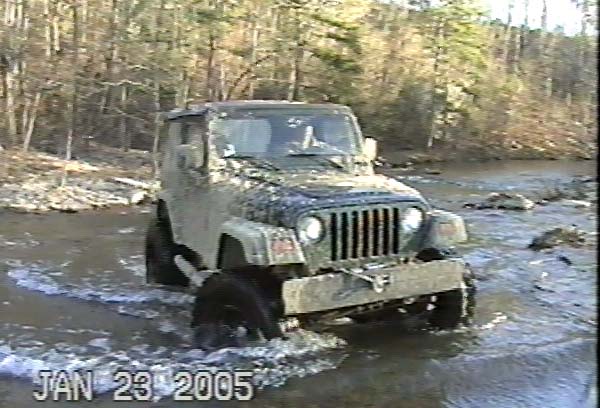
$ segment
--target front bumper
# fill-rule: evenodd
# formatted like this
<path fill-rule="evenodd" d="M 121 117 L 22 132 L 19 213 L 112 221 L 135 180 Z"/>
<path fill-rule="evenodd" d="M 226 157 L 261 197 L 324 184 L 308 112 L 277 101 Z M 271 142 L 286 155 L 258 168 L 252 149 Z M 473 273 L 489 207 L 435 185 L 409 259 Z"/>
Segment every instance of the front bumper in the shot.
<path fill-rule="evenodd" d="M 389 282 L 380 293 L 366 280 L 340 272 L 331 273 L 310 277 L 306 277 L 289 280 L 284 282 L 282 290 L 282 296 L 284 303 L 284 313 L 289 316 L 335 309 L 351 306 L 356 306 L 376 302 L 437 293 L 459 288 L 463 285 L 463 277 L 467 270 L 465 263 L 460 260 L 442 260 L 423 263 L 407 264 L 363 272 L 369 276 L 385 275 Z"/>

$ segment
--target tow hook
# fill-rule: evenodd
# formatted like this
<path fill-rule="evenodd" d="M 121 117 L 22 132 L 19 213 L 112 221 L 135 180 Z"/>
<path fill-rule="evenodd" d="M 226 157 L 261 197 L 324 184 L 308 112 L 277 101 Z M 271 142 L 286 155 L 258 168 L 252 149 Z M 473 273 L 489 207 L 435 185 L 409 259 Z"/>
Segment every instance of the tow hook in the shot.
<path fill-rule="evenodd" d="M 343 268 L 340 271 L 347 274 L 368 282 L 371 286 L 372 290 L 377 293 L 381 293 L 385 290 L 386 286 L 390 285 L 392 281 L 391 275 L 387 274 L 367 275 L 363 274 L 364 270 L 360 268 L 353 268 L 349 269 Z"/>

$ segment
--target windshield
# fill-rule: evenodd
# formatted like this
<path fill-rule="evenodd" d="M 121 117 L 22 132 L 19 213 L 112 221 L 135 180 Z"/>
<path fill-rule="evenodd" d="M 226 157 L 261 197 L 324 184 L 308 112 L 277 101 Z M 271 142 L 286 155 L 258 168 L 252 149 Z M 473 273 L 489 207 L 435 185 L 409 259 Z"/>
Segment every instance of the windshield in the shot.
<path fill-rule="evenodd" d="M 278 111 L 272 110 L 267 112 L 261 111 L 257 112 L 249 111 L 233 115 L 223 114 L 218 118 L 210 121 L 209 127 L 214 139 L 220 157 L 243 157 L 272 158 L 296 156 L 341 155 L 358 155 L 358 135 L 351 117 L 347 114 L 323 112 L 296 112 L 288 110 Z"/>

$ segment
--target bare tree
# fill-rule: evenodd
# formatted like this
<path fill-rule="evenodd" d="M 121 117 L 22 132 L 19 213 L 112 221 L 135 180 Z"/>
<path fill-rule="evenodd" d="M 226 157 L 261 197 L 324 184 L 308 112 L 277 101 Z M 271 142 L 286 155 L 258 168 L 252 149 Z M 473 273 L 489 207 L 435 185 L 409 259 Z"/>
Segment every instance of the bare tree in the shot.
<path fill-rule="evenodd" d="M 72 22 L 71 61 L 71 71 L 70 98 L 67 113 L 68 117 L 67 121 L 68 125 L 65 153 L 65 165 L 63 169 L 63 176 L 61 182 L 61 186 L 66 186 L 68 178 L 68 163 L 72 157 L 73 142 L 77 124 L 78 102 L 78 84 L 79 62 L 79 20 L 78 9 L 79 5 L 76 0 L 72 0 L 70 7 Z"/>

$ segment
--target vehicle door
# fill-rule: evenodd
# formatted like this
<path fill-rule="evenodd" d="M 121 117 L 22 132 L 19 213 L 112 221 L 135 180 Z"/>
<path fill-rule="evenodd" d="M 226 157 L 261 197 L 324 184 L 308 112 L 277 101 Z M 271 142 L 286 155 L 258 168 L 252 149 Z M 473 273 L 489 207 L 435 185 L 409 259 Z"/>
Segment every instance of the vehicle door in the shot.
<path fill-rule="evenodd" d="M 175 158 L 178 177 L 173 190 L 177 209 L 176 224 L 178 234 L 173 234 L 182 238 L 179 242 L 198 252 L 201 256 L 205 256 L 207 238 L 205 231 L 207 230 L 211 207 L 208 200 L 209 180 L 206 138 L 206 121 L 204 116 L 198 115 L 181 120 L 180 143 L 176 148 Z"/>

